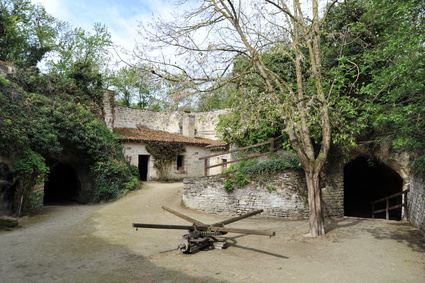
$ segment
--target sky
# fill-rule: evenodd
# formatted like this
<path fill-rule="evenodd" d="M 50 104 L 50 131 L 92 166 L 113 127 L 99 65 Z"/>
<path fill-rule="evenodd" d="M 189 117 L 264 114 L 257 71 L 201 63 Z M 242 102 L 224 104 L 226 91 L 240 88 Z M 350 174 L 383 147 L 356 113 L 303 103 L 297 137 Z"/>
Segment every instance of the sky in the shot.
<path fill-rule="evenodd" d="M 95 23 L 100 23 L 105 24 L 111 34 L 114 43 L 124 47 L 128 50 L 132 50 L 137 40 L 140 40 L 140 36 L 138 36 L 137 29 L 140 21 L 147 23 L 152 21 L 154 17 L 161 16 L 165 16 L 171 12 L 173 8 L 169 0 L 30 0 L 34 4 L 39 3 L 44 6 L 47 12 L 60 20 L 68 22 L 74 27 L 80 27 L 87 31 L 92 31 Z"/>

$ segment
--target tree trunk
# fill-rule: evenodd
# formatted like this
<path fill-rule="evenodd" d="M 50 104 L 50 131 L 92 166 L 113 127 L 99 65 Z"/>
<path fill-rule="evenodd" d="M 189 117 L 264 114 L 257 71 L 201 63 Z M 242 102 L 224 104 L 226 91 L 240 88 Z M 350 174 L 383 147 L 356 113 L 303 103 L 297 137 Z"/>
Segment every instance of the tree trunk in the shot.
<path fill-rule="evenodd" d="M 319 175 L 320 169 L 318 172 L 312 171 L 306 171 L 305 176 L 306 174 L 306 179 L 308 191 L 309 207 L 310 236 L 317 237 L 325 234 L 325 226 L 323 210 Z"/>

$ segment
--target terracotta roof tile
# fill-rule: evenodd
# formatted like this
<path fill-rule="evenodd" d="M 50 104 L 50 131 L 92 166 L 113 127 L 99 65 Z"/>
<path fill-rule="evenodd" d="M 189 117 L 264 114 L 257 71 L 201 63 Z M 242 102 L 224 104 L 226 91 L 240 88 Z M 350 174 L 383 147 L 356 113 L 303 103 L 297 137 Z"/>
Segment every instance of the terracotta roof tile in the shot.
<path fill-rule="evenodd" d="M 154 130 L 149 128 L 145 126 L 140 126 L 137 128 L 114 128 L 113 132 L 119 136 L 121 140 L 131 142 L 155 141 L 172 142 L 180 142 L 185 144 L 189 144 L 197 146 L 219 147 L 223 147 L 227 145 L 226 141 L 218 140 L 214 140 L 203 138 L 196 137 L 194 138 L 190 138 L 180 135 L 158 130 Z"/>

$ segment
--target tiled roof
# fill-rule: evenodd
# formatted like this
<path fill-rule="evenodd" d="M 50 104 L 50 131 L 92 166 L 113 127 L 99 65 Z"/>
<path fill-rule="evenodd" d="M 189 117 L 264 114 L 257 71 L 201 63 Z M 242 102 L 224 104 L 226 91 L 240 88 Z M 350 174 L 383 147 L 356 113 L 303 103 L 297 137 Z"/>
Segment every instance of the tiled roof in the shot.
<path fill-rule="evenodd" d="M 224 147 L 228 144 L 221 140 L 214 140 L 203 138 L 197 138 L 199 137 L 191 138 L 185 137 L 181 135 L 171 133 L 163 131 L 151 129 L 145 126 L 140 126 L 137 128 L 114 128 L 112 131 L 120 137 L 122 141 L 133 142 L 153 141 L 174 142 L 178 142 L 198 146 L 208 146 L 209 148 L 216 147 Z"/>

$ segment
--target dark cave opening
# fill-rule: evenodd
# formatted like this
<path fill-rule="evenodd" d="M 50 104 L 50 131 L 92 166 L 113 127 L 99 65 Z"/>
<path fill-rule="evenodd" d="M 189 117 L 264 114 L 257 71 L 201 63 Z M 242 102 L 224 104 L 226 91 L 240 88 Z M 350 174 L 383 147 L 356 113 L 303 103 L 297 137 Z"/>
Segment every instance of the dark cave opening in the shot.
<path fill-rule="evenodd" d="M 360 157 L 347 164 L 344 168 L 344 215 L 347 216 L 368 218 L 372 218 L 372 209 L 371 202 L 391 195 L 402 191 L 403 181 L 399 174 L 384 164 L 379 163 L 375 160 L 371 160 L 364 157 Z M 390 211 L 390 220 L 401 220 L 401 208 Z M 390 201 L 390 206 L 396 205 L 401 203 L 403 197 L 399 196 Z M 385 218 L 385 212 L 375 214 L 375 218 Z M 384 202 L 375 207 L 375 209 L 385 208 L 385 202 Z"/>
<path fill-rule="evenodd" d="M 72 166 L 68 164 L 58 164 L 57 166 L 53 167 L 49 176 L 48 180 L 45 184 L 44 191 L 44 205 L 55 204 L 63 204 L 75 201 L 81 189 L 81 186 L 76 173 Z"/>

